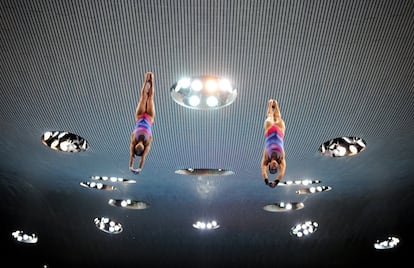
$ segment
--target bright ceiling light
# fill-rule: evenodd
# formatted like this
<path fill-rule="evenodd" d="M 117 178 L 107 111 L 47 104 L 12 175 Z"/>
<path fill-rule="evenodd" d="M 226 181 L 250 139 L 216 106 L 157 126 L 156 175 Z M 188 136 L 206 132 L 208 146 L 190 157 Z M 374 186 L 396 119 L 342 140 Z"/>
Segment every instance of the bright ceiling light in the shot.
<path fill-rule="evenodd" d="M 327 141 L 320 145 L 319 150 L 322 155 L 332 157 L 339 157 L 352 156 L 358 154 L 366 149 L 366 142 L 362 138 L 354 137 L 339 137 Z"/>
<path fill-rule="evenodd" d="M 219 84 L 219 89 L 223 91 L 231 92 L 232 91 L 232 87 L 231 82 L 227 79 L 220 79 Z"/>
<path fill-rule="evenodd" d="M 317 222 L 311 221 L 305 221 L 307 222 L 297 224 L 291 228 L 291 235 L 295 236 L 300 238 L 301 237 L 307 236 L 314 233 L 317 229 L 319 225 L 318 224 Z"/>
<path fill-rule="evenodd" d="M 123 228 L 121 224 L 107 217 L 102 217 L 100 218 L 95 218 L 94 221 L 96 227 L 100 230 L 107 233 L 112 234 L 118 234 L 122 232 L 123 230 Z"/>
<path fill-rule="evenodd" d="M 209 92 L 213 92 L 217 90 L 217 84 L 216 80 L 212 79 L 208 80 L 206 82 L 206 88 Z"/>
<path fill-rule="evenodd" d="M 212 76 L 199 76 L 201 77 L 185 78 L 181 79 L 171 87 L 171 96 L 175 102 L 187 108 L 203 110 L 223 108 L 222 107 L 232 104 L 237 96 L 237 91 L 228 79 Z"/>
<path fill-rule="evenodd" d="M 16 241 L 24 243 L 33 244 L 37 243 L 38 242 L 38 238 L 36 234 L 27 234 L 22 231 L 18 230 L 13 232 L 12 231 L 12 235 L 16 240 Z"/>
<path fill-rule="evenodd" d="M 218 100 L 215 96 L 211 96 L 206 99 L 206 104 L 210 107 L 216 107 L 218 104 Z"/>
<path fill-rule="evenodd" d="M 295 192 L 298 194 L 311 194 L 318 193 L 322 192 L 329 191 L 333 188 L 329 186 L 318 186 L 316 187 L 312 187 L 300 189 Z"/>
<path fill-rule="evenodd" d="M 200 103 L 200 98 L 198 96 L 194 95 L 190 96 L 190 97 L 188 102 L 191 107 L 197 107 Z"/>
<path fill-rule="evenodd" d="M 84 181 L 86 182 L 80 182 L 80 185 L 87 188 L 95 189 L 100 190 L 104 190 L 109 191 L 116 190 L 116 187 L 114 186 L 101 183 L 92 182 L 88 182 Z"/>
<path fill-rule="evenodd" d="M 305 179 L 303 180 L 298 180 L 292 181 L 294 180 L 288 180 L 279 182 L 278 186 L 288 186 L 303 185 L 318 184 L 322 182 L 319 180 L 315 180 Z"/>
<path fill-rule="evenodd" d="M 148 204 L 142 201 L 133 200 L 129 199 L 110 199 L 108 202 L 109 205 L 116 207 L 126 208 L 131 209 L 135 209 L 140 210 L 148 208 L 149 206 Z"/>
<path fill-rule="evenodd" d="M 193 80 L 191 84 L 191 88 L 195 91 L 201 91 L 203 87 L 203 83 L 200 80 L 196 79 L 197 80 Z"/>
<path fill-rule="evenodd" d="M 191 79 L 187 78 L 184 78 L 182 79 L 178 82 L 179 88 L 186 88 L 190 87 L 191 83 Z"/>
<path fill-rule="evenodd" d="M 197 168 L 188 168 L 186 169 L 180 169 L 175 171 L 176 174 L 185 175 L 207 176 L 223 176 L 232 175 L 235 173 L 234 172 L 230 170 L 220 169 Z"/>
<path fill-rule="evenodd" d="M 210 230 L 219 228 L 221 226 L 217 223 L 218 222 L 214 220 L 212 221 L 206 221 L 208 222 L 202 221 L 197 221 L 197 222 L 193 224 L 193 227 L 200 230 Z"/>
<path fill-rule="evenodd" d="M 100 176 L 92 176 L 90 177 L 92 180 L 107 181 L 114 182 L 131 183 L 136 183 L 136 181 L 131 179 L 126 179 L 119 177 Z"/>
<path fill-rule="evenodd" d="M 277 202 L 279 203 L 269 204 L 264 206 L 263 209 L 269 212 L 284 212 L 289 211 L 302 209 L 304 206 L 305 205 L 301 202 Z"/>
<path fill-rule="evenodd" d="M 390 249 L 395 247 L 399 244 L 400 240 L 400 239 L 396 237 L 391 236 L 384 240 L 382 241 L 378 240 L 374 243 L 374 247 L 377 249 L 383 250 L 384 249 Z"/>
<path fill-rule="evenodd" d="M 86 151 L 89 147 L 88 142 L 83 138 L 73 133 L 65 131 L 48 131 L 43 134 L 41 138 L 41 142 L 46 146 L 52 149 L 57 151 L 68 152 L 79 152 Z"/>

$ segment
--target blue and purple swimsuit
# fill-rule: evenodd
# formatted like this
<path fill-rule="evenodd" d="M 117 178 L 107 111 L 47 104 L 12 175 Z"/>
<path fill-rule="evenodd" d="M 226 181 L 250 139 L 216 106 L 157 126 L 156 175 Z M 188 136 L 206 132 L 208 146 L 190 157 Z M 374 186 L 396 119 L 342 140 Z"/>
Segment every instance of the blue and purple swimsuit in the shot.
<path fill-rule="evenodd" d="M 151 117 L 146 113 L 142 113 L 144 114 L 140 115 L 136 122 L 134 132 L 136 140 L 138 140 L 139 136 L 143 135 L 146 141 L 152 136 L 151 127 L 153 123 Z"/>
<path fill-rule="evenodd" d="M 282 154 L 284 150 L 284 135 L 280 129 L 275 125 L 274 125 L 268 129 L 265 134 L 265 146 L 269 159 L 271 159 L 272 153 L 276 152 L 278 160 Z"/>

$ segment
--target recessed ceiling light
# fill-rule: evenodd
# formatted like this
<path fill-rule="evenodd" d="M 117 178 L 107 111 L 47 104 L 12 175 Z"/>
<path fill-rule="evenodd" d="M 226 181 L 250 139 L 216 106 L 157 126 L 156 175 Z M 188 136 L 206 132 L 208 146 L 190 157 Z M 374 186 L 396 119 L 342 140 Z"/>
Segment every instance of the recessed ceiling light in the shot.
<path fill-rule="evenodd" d="M 142 201 L 138 201 L 129 199 L 110 199 L 108 202 L 108 204 L 112 206 L 125 208 L 132 209 L 136 209 L 140 210 L 141 209 L 145 209 L 149 207 L 150 206 L 146 203 Z"/>
<path fill-rule="evenodd" d="M 220 226 L 217 221 L 213 220 L 214 221 L 198 221 L 195 223 L 193 225 L 194 228 L 202 230 L 211 230 L 219 228 Z"/>
<path fill-rule="evenodd" d="M 377 249 L 383 250 L 384 249 L 390 249 L 395 247 L 399 244 L 400 240 L 400 239 L 396 237 L 391 236 L 384 240 L 382 241 L 378 240 L 374 243 L 374 247 Z"/>
<path fill-rule="evenodd" d="M 263 209 L 269 212 L 285 212 L 289 211 L 302 209 L 304 206 L 305 205 L 301 202 L 277 202 L 279 203 L 269 204 L 264 206 Z"/>
<path fill-rule="evenodd" d="M 109 191 L 116 190 L 116 186 L 115 188 L 114 186 L 101 183 L 91 182 L 81 182 L 80 185 L 87 188 L 91 188 L 100 190 L 104 190 Z"/>
<path fill-rule="evenodd" d="M 331 190 L 332 188 L 329 186 L 319 186 L 315 187 L 312 187 L 300 189 L 295 192 L 298 194 L 311 194 L 318 193 Z"/>
<path fill-rule="evenodd" d="M 301 223 L 297 224 L 291 228 L 291 235 L 301 238 L 302 237 L 310 236 L 309 235 L 315 233 L 318 228 L 318 223 L 313 221 L 308 221 Z"/>
<path fill-rule="evenodd" d="M 336 157 L 352 156 L 357 154 L 361 152 L 366 149 L 366 143 L 363 139 L 356 137 L 338 137 L 325 142 L 319 147 L 319 150 L 323 156 Z"/>
<path fill-rule="evenodd" d="M 83 138 L 75 134 L 65 131 L 47 131 L 42 135 L 41 140 L 44 145 L 54 150 L 66 152 L 79 152 L 86 151 L 89 147 L 88 142 Z"/>
<path fill-rule="evenodd" d="M 187 175 L 206 176 L 221 176 L 232 175 L 235 173 L 234 172 L 230 170 L 220 169 L 216 169 L 198 168 L 189 168 L 185 169 L 180 169 L 175 171 L 176 174 Z"/>
<path fill-rule="evenodd" d="M 34 244 L 38 242 L 38 238 L 36 234 L 32 234 L 30 235 L 23 232 L 23 231 L 18 230 L 13 232 L 12 231 L 12 235 L 16 240 L 16 241 L 24 243 Z"/>
<path fill-rule="evenodd" d="M 103 217 L 101 218 L 95 218 L 94 221 L 95 224 L 98 229 L 104 232 L 111 234 L 118 234 L 122 232 L 123 230 L 123 228 L 121 224 L 107 217 Z"/>
<path fill-rule="evenodd" d="M 93 180 L 107 181 L 114 182 L 131 183 L 136 183 L 136 181 L 131 179 L 126 179 L 117 177 L 101 176 L 91 176 L 90 178 Z"/>
<path fill-rule="evenodd" d="M 319 180 L 315 180 L 305 179 L 303 180 L 287 180 L 279 182 L 278 186 L 289 186 L 302 185 L 307 186 L 305 185 L 318 184 L 322 182 Z"/>
<path fill-rule="evenodd" d="M 234 102 L 237 96 L 237 91 L 228 79 L 215 76 L 198 76 L 200 77 L 182 78 L 171 87 L 171 96 L 176 103 L 188 108 L 201 110 L 216 109 L 227 106 Z"/>

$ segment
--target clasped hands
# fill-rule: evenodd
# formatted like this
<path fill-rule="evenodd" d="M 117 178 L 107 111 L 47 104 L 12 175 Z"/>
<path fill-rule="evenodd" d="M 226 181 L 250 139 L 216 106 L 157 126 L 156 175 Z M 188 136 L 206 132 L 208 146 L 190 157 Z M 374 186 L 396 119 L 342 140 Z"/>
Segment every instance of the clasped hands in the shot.
<path fill-rule="evenodd" d="M 273 181 L 269 181 L 268 179 L 265 179 L 265 184 L 272 188 L 275 188 L 278 184 L 280 181 L 277 179 Z"/>
<path fill-rule="evenodd" d="M 141 174 L 139 173 L 143 170 L 140 168 L 135 169 L 132 167 L 128 168 L 130 169 L 130 171 L 136 175 Z"/>

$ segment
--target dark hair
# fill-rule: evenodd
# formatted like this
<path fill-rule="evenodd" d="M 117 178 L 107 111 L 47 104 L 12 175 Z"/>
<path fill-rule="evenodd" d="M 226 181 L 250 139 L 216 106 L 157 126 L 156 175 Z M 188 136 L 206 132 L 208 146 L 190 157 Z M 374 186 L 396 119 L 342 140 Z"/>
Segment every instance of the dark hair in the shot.
<path fill-rule="evenodd" d="M 279 168 L 271 168 L 269 165 L 269 171 L 272 175 L 273 174 L 277 173 L 278 169 Z"/>
<path fill-rule="evenodd" d="M 136 155 L 141 157 L 142 156 L 145 149 L 144 145 L 140 146 L 137 145 L 139 145 L 138 143 L 135 147 L 135 153 Z"/>

